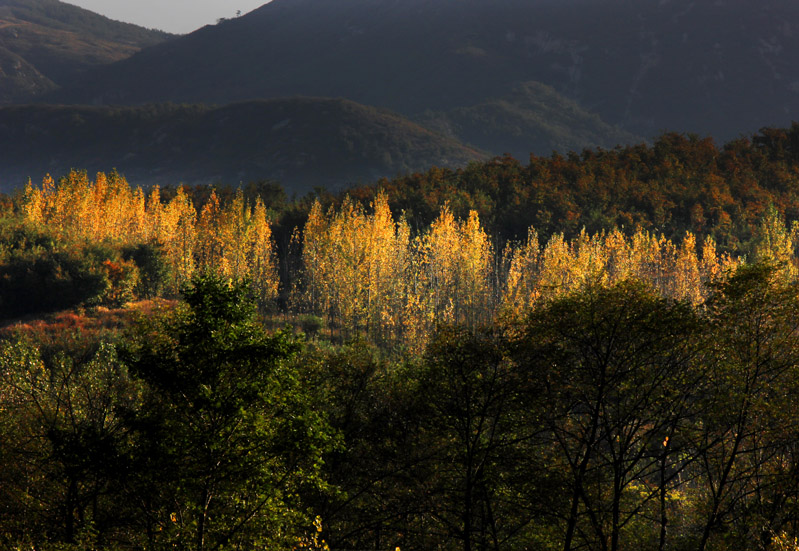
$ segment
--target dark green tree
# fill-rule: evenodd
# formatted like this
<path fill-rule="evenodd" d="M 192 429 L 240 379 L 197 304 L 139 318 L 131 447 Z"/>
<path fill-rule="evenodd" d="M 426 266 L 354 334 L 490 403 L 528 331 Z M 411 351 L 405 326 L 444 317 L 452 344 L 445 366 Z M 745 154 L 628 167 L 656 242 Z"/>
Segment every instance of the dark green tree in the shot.
<path fill-rule="evenodd" d="M 507 341 L 499 330 L 472 330 L 454 327 L 441 327 L 429 345 L 419 387 L 420 396 L 426 408 L 423 424 L 427 449 L 434 453 L 435 463 L 429 474 L 427 497 L 437 531 L 446 535 L 450 547 L 453 543 L 465 551 L 509 548 L 520 545 L 524 530 L 540 513 L 520 496 L 534 478 L 541 488 L 545 484 L 539 475 L 543 470 L 535 455 L 530 455 L 528 445 L 540 432 L 542 427 L 537 421 L 540 405 L 521 392 L 518 376 L 508 352 Z"/>
<path fill-rule="evenodd" d="M 118 357 L 114 346 L 104 342 L 82 356 L 59 351 L 54 354 L 41 354 L 37 347 L 22 340 L 10 340 L 0 343 L 0 410 L 4 419 L 0 426 L 0 460 L 3 472 L 0 494 L 3 509 L 0 522 L 1 544 L 12 548 L 24 543 L 39 546 L 49 543 L 85 544 L 87 549 L 101 547 L 107 542 L 137 538 L 129 532 L 131 510 L 122 498 L 131 466 L 129 459 L 133 439 L 127 423 L 130 414 L 137 410 L 140 389 Z"/>
<path fill-rule="evenodd" d="M 706 374 L 711 383 L 697 449 L 701 458 L 696 479 L 703 489 L 697 507 L 704 519 L 698 549 L 706 549 L 718 538 L 735 533 L 734 539 L 724 539 L 726 547 L 746 549 L 759 546 L 768 547 L 773 536 L 779 534 L 797 520 L 796 500 L 799 495 L 799 461 L 796 456 L 799 440 L 793 429 L 797 421 L 795 402 L 799 372 L 799 348 L 796 337 L 799 327 L 799 288 L 785 279 L 785 270 L 769 261 L 740 267 L 732 276 L 718 285 L 707 306 L 711 343 L 706 363 Z"/>
<path fill-rule="evenodd" d="M 439 539 L 430 539 L 424 499 L 426 473 L 430 470 L 433 454 L 424 444 L 422 425 L 427 411 L 419 392 L 417 366 L 393 365 L 380 357 L 378 350 L 359 341 L 343 347 L 308 351 L 303 359 L 316 375 L 313 386 L 320 391 L 320 405 L 328 414 L 331 423 L 341 436 L 343 444 L 326 456 L 324 469 L 330 483 L 338 491 L 317 496 L 318 509 L 328 530 L 327 540 L 333 549 L 357 549 L 430 548 L 438 544 Z"/>
<path fill-rule="evenodd" d="M 544 394 L 542 415 L 550 438 L 553 477 L 561 477 L 564 494 L 553 503 L 553 510 L 562 518 L 562 548 L 567 551 L 584 546 L 610 551 L 642 545 L 641 537 L 647 538 L 650 546 L 657 541 L 656 531 L 646 529 L 642 537 L 632 527 L 648 513 L 654 515 L 658 501 L 686 465 L 675 457 L 681 454 L 675 444 L 689 424 L 693 397 L 702 392 L 702 376 L 694 367 L 698 356 L 697 319 L 689 305 L 660 297 L 642 284 L 628 281 L 609 287 L 594 285 L 540 308 L 530 316 L 519 338 L 519 365 L 526 369 L 530 394 Z M 662 547 L 668 520 L 660 507 Z"/>
<path fill-rule="evenodd" d="M 158 242 L 152 242 L 125 247 L 122 251 L 122 255 L 125 260 L 132 260 L 138 268 L 139 274 L 139 279 L 136 289 L 136 294 L 143 298 L 154 298 L 163 295 L 172 274 L 162 247 Z"/>
<path fill-rule="evenodd" d="M 269 544 L 284 543 L 312 525 L 298 496 L 309 487 L 321 487 L 320 468 L 323 454 L 334 440 L 322 414 L 316 411 L 298 370 L 289 360 L 299 348 L 299 344 L 285 331 L 268 336 L 254 320 L 255 308 L 246 285 L 229 284 L 210 276 L 194 279 L 192 286 L 184 290 L 185 306 L 162 323 L 141 327 L 128 353 L 132 370 L 149 385 L 150 393 L 140 424 L 142 435 L 140 472 L 148 474 L 140 481 L 139 499 L 148 511 L 147 533 L 154 539 L 164 538 L 192 550 L 246 548 Z"/>

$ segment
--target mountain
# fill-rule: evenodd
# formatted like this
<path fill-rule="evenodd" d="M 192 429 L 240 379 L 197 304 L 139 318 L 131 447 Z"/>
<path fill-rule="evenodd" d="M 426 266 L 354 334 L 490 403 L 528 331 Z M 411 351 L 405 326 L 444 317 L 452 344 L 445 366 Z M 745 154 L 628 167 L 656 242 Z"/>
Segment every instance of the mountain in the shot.
<path fill-rule="evenodd" d="M 0 47 L 0 104 L 20 102 L 42 95 L 57 88 L 54 82 L 41 73 L 36 67 L 27 62 L 24 58 L 5 48 Z"/>
<path fill-rule="evenodd" d="M 165 104 L 130 107 L 10 106 L 0 108 L 0 190 L 19 188 L 29 178 L 37 181 L 48 172 L 56 177 L 75 167 L 94 172 L 115 168 L 135 184 L 236 183 L 270 178 L 279 180 L 291 191 L 305 191 L 320 185 L 334 187 L 379 179 L 435 166 L 456 167 L 487 156 L 389 112 L 339 99 L 297 98 L 293 99 L 241 102 L 222 107 Z"/>
<path fill-rule="evenodd" d="M 166 100 L 225 102 L 254 98 L 304 95 L 348 98 L 361 103 L 386 107 L 408 116 L 422 117 L 426 111 L 441 112 L 459 110 L 455 117 L 480 120 L 489 105 L 525 83 L 538 82 L 572 101 L 610 125 L 647 138 L 666 130 L 693 132 L 725 140 L 767 125 L 783 126 L 799 113 L 799 2 L 788 0 L 499 0 L 274 0 L 255 11 L 147 49 L 123 61 L 95 71 L 53 98 L 72 102 L 135 103 Z M 482 145 L 482 136 L 466 133 L 459 138 Z M 510 105 L 496 118 L 508 117 L 518 106 Z"/>
<path fill-rule="evenodd" d="M 0 103 L 29 101 L 67 82 L 72 82 L 88 69 L 124 59 L 144 48 L 166 40 L 169 34 L 111 20 L 87 10 L 54 0 L 0 0 Z"/>

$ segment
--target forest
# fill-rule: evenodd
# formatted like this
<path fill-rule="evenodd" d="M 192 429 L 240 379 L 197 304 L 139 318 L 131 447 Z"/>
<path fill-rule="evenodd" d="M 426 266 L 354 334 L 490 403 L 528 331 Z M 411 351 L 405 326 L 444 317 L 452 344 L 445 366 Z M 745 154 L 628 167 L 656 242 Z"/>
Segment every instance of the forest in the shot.
<path fill-rule="evenodd" d="M 649 145 L 518 160 L 505 156 L 456 170 L 436 169 L 370 185 L 290 199 L 271 181 L 234 188 L 135 187 L 115 171 L 91 177 L 81 170 L 26 186 L 0 204 L 0 547 L 19 550 L 451 549 L 455 550 L 796 549 L 799 535 L 799 348 L 796 337 L 799 324 L 799 125 L 771 130 L 718 147 L 710 140 L 668 133 Z"/>

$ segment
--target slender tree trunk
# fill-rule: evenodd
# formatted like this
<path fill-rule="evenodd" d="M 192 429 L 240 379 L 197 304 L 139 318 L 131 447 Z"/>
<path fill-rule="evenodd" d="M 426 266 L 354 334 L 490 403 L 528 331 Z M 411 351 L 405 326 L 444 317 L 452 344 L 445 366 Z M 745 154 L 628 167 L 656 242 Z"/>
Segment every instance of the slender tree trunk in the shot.
<path fill-rule="evenodd" d="M 731 451 L 729 459 L 726 463 L 720 479 L 717 490 L 713 492 L 713 505 L 703 530 L 703 534 L 697 551 L 704 551 L 710 536 L 712 529 L 718 518 L 718 514 L 726 484 L 738 454 L 739 449 L 743 438 L 742 433 L 746 425 L 746 409 L 740 416 L 741 420 L 738 425 L 733 447 Z"/>
<path fill-rule="evenodd" d="M 571 551 L 575 531 L 577 522 L 579 507 L 579 502 L 583 492 L 582 486 L 590 458 L 593 445 L 598 427 L 598 403 L 592 421 L 592 425 L 589 439 L 586 443 L 586 448 L 578 468 L 574 481 L 570 510 L 564 542 L 564 551 Z"/>
<path fill-rule="evenodd" d="M 491 500 L 485 484 L 482 484 L 483 494 L 483 499 L 485 504 L 487 517 L 487 523 L 490 528 L 493 547 L 494 551 L 499 551 L 498 531 L 497 530 L 496 520 L 493 513 L 493 509 L 491 505 Z"/>
<path fill-rule="evenodd" d="M 660 480 L 659 497 L 660 519 L 659 551 L 664 551 L 666 544 L 668 517 L 667 519 L 666 499 L 667 497 L 666 480 L 666 463 L 667 453 L 665 448 L 660 461 Z"/>
<path fill-rule="evenodd" d="M 579 501 L 583 493 L 583 489 L 582 484 L 585 477 L 599 426 L 600 410 L 604 394 L 604 376 L 599 386 L 599 392 L 592 413 L 591 426 L 589 436 L 586 442 L 584 453 L 579 465 L 574 481 L 570 510 L 564 542 L 564 551 L 571 551 L 576 527 L 579 508 Z"/>
<path fill-rule="evenodd" d="M 617 463 L 614 467 L 614 478 L 612 508 L 611 542 L 610 551 L 618 551 L 619 547 L 620 527 L 620 505 L 622 489 L 621 472 L 622 469 L 621 456 L 617 459 Z"/>
<path fill-rule="evenodd" d="M 206 525 L 208 506 L 210 499 L 210 494 L 207 485 L 203 489 L 201 503 L 201 509 L 199 513 L 196 546 L 196 551 L 204 551 L 204 540 Z"/>

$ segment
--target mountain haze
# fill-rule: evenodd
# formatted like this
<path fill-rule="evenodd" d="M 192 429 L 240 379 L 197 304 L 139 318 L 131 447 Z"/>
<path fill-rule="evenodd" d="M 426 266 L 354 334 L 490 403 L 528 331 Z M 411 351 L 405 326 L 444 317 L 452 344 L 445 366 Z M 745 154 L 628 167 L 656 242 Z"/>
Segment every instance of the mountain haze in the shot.
<path fill-rule="evenodd" d="M 528 82 L 520 85 L 501 98 L 492 98 L 473 106 L 457 108 L 441 112 L 427 111 L 416 119 L 423 125 L 453 138 L 468 139 L 470 143 L 485 150 L 500 153 L 509 153 L 520 159 L 526 159 L 530 153 L 548 154 L 552 151 L 575 151 L 599 147 L 610 148 L 618 144 L 640 143 L 642 139 L 604 122 L 598 115 L 587 111 L 574 101 L 563 96 L 550 87 L 536 82 Z"/>
<path fill-rule="evenodd" d="M 636 142 L 642 139 L 617 129 L 584 110 L 552 87 L 544 87 L 518 70 L 519 60 L 482 41 L 483 23 L 499 14 L 514 19 L 513 13 L 495 9 L 487 2 L 361 1 L 276 0 L 242 17 L 226 21 L 146 50 L 122 62 L 95 72 L 52 97 L 59 102 L 129 104 L 156 101 L 225 103 L 253 98 L 303 96 L 344 97 L 363 104 L 387 107 L 457 139 L 497 154 L 509 152 L 524 159 L 531 151 L 543 152 Z M 559 126 L 540 123 L 568 104 L 569 122 Z M 506 120 L 519 118 L 523 121 L 505 132 Z M 494 139 L 496 134 L 503 134 L 501 142 Z M 525 94 L 512 92 L 524 87 Z"/>
<path fill-rule="evenodd" d="M 152 105 L 137 107 L 8 106 L 0 109 L 0 188 L 6 191 L 23 186 L 29 177 L 36 182 L 49 172 L 56 178 L 74 167 L 92 172 L 116 169 L 137 184 L 216 183 L 232 184 L 270 178 L 279 180 L 291 191 L 305 191 L 319 185 L 334 187 L 379 179 L 435 166 L 458 167 L 487 155 L 436 134 L 394 114 L 344 100 L 301 98 L 293 99 L 243 102 L 221 107 L 198 105 Z"/>

